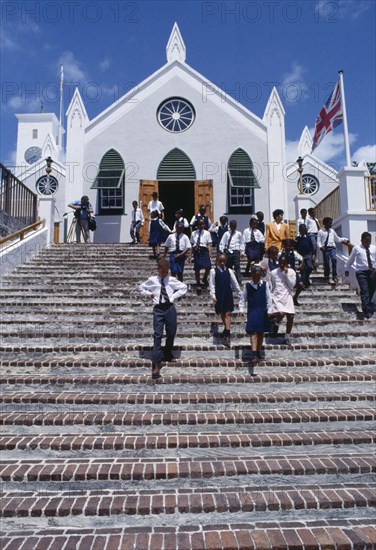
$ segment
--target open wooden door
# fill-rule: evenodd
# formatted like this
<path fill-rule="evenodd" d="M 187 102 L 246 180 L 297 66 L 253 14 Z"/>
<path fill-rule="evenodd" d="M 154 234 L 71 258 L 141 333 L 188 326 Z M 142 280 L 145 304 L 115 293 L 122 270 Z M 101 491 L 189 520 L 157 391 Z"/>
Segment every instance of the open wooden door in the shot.
<path fill-rule="evenodd" d="M 152 192 L 158 192 L 158 180 L 140 180 L 139 205 L 142 210 L 145 220 L 144 226 L 141 228 L 140 233 L 141 242 L 147 243 L 148 239 L 149 213 L 147 208 L 148 204 L 152 199 Z"/>
<path fill-rule="evenodd" d="M 206 213 L 212 222 L 215 222 L 214 215 L 213 190 L 213 180 L 196 180 L 194 188 L 195 189 L 194 193 L 195 205 L 195 213 L 197 213 L 199 208 L 199 204 L 204 204 L 207 208 Z"/>

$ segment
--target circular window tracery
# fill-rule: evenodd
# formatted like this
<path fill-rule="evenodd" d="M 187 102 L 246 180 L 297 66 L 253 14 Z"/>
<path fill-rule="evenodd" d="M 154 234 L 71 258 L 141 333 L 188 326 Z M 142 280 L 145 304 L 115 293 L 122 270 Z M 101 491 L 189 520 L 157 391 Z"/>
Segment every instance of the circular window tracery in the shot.
<path fill-rule="evenodd" d="M 310 195 L 314 194 L 318 191 L 320 186 L 319 181 L 315 176 L 308 174 L 306 174 L 302 176 L 302 181 L 303 193 L 306 194 Z M 299 191 L 300 191 L 300 182 L 298 178 L 297 186 Z"/>
<path fill-rule="evenodd" d="M 195 112 L 193 106 L 187 101 L 181 98 L 171 98 L 160 105 L 157 112 L 158 120 L 162 127 L 168 131 L 176 133 L 185 131 L 193 124 L 195 117 Z"/>
<path fill-rule="evenodd" d="M 59 186 L 58 181 L 55 177 L 50 175 L 51 176 L 44 175 L 39 178 L 36 183 L 36 187 L 37 191 L 40 195 L 52 195 L 57 192 L 58 186 Z"/>

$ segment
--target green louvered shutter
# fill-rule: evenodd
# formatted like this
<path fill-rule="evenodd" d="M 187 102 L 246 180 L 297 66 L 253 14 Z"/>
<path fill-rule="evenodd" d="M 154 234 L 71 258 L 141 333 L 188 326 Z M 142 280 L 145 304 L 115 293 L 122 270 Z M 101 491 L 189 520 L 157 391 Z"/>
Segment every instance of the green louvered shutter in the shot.
<path fill-rule="evenodd" d="M 120 188 L 123 182 L 124 174 L 124 163 L 119 153 L 113 149 L 110 149 L 102 158 L 97 175 L 91 189 L 116 189 Z"/>
<path fill-rule="evenodd" d="M 177 148 L 175 148 L 168 153 L 163 159 L 158 168 L 157 177 L 158 180 L 189 180 L 191 181 L 196 179 L 196 175 L 194 167 L 190 159 L 184 152 Z"/>
<path fill-rule="evenodd" d="M 251 160 L 248 155 L 244 150 L 239 148 L 231 156 L 228 165 L 228 171 L 229 183 L 231 187 L 244 188 L 246 187 L 251 188 L 261 188 L 258 181 L 253 171 L 253 165 Z"/>

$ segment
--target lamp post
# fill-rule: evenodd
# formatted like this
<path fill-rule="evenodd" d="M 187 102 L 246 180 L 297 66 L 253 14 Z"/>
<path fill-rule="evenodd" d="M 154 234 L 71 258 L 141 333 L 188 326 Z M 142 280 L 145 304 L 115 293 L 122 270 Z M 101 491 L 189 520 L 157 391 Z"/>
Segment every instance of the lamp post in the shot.
<path fill-rule="evenodd" d="M 297 162 L 298 166 L 297 170 L 299 174 L 299 193 L 302 194 L 303 194 L 303 183 L 302 179 L 303 169 L 302 164 L 303 166 L 303 158 L 300 156 L 299 156 L 296 162 Z"/>
<path fill-rule="evenodd" d="M 46 187 L 48 193 L 50 193 L 50 173 L 52 172 L 52 168 L 51 166 L 53 162 L 53 161 L 50 155 L 45 159 L 46 163 L 46 167 L 45 170 L 47 174 L 47 178 Z"/>

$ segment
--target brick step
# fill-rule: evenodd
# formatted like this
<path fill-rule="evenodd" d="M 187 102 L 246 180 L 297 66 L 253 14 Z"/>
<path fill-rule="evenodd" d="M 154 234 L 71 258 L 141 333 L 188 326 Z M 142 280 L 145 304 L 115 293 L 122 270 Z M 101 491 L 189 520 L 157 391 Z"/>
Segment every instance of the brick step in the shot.
<path fill-rule="evenodd" d="M 144 433 L 128 435 L 121 432 L 112 432 L 108 434 L 87 433 L 78 435 L 74 434 L 54 434 L 24 435 L 10 434 L 2 435 L 0 441 L 0 451 L 19 451 L 32 450 L 62 452 L 85 451 L 105 453 L 117 451 L 121 452 L 162 449 L 229 448 L 250 447 L 254 448 L 265 447 L 281 447 L 321 445 L 330 446 L 371 444 L 376 442 L 376 433 L 372 430 L 354 430 L 298 432 L 269 432 L 264 429 L 262 433 L 250 433 L 242 432 L 222 433 L 218 432 L 212 433 L 182 433 Z"/>
<path fill-rule="evenodd" d="M 229 456 L 220 460 L 212 458 L 153 458 L 122 458 L 102 459 L 81 458 L 33 460 L 27 459 L 22 460 L 10 459 L 0 460 L 0 478 L 2 482 L 42 482 L 125 481 L 163 480 L 180 479 L 207 479 L 220 477 L 281 475 L 286 476 L 339 475 L 368 474 L 376 471 L 375 456 L 371 453 L 358 452 L 360 454 L 340 453 L 329 458 L 327 454 L 316 454 L 309 458 L 299 455 L 291 455 L 284 457 L 253 457 Z"/>
<path fill-rule="evenodd" d="M 6 297 L 0 300 L 0 308 L 5 311 L 14 307 L 14 301 L 17 301 L 17 308 L 28 308 L 37 306 L 40 313 L 42 308 L 49 309 L 54 312 L 66 307 L 68 311 L 72 311 L 75 316 L 83 312 L 88 313 L 105 308 L 108 315 L 113 313 L 118 314 L 126 309 L 128 314 L 134 313 L 143 317 L 151 317 L 152 305 L 141 301 L 138 296 L 131 296 L 129 292 L 124 293 L 110 292 L 102 292 L 95 298 L 97 293 L 93 292 L 85 298 L 80 292 L 68 292 L 64 294 L 51 291 L 50 296 L 43 295 L 42 291 L 33 296 L 26 294 L 21 296 L 8 293 Z M 300 306 L 296 307 L 297 316 L 307 317 L 311 312 L 312 308 L 315 308 L 314 315 L 320 314 L 321 319 L 325 318 L 328 309 L 337 316 L 348 317 L 356 320 L 357 314 L 361 311 L 359 298 L 351 296 L 341 301 L 336 301 L 328 297 L 324 299 L 307 299 L 303 296 L 298 298 Z M 189 294 L 187 299 L 191 299 L 189 304 L 183 302 L 177 306 L 178 314 L 198 315 L 199 319 L 215 318 L 214 308 L 208 294 L 196 300 L 193 294 Z M 239 315 L 238 305 L 235 300 L 234 319 Z M 374 317 L 369 323 L 374 323 Z"/>
<path fill-rule="evenodd" d="M 66 326 L 73 327 L 78 331 L 83 325 L 87 331 L 97 327 L 112 329 L 116 331 L 120 327 L 132 328 L 134 332 L 147 328 L 150 332 L 151 324 L 150 315 L 144 315 L 132 323 L 124 319 L 109 319 L 107 315 L 101 318 L 84 315 L 74 315 L 70 317 L 56 315 L 40 319 L 35 315 L 26 320 L 24 316 L 18 320 L 17 315 L 9 316 L 9 320 L 3 313 L 0 323 L 0 333 L 5 334 L 14 331 L 14 327 L 21 329 L 17 333 L 45 326 L 51 330 L 66 328 Z M 329 319 L 320 322 L 310 319 L 303 320 L 298 317 L 294 325 L 294 334 L 298 335 L 297 328 L 305 329 L 310 328 L 314 329 L 314 334 L 330 333 L 334 332 L 340 336 L 345 334 L 362 333 L 374 328 L 374 323 L 368 320 L 340 319 Z M 207 333 L 218 336 L 222 335 L 223 325 L 218 319 L 210 318 L 195 319 L 193 315 L 191 319 L 184 319 L 179 328 L 180 334 L 195 334 L 199 322 L 205 327 Z M 231 332 L 234 336 L 240 331 L 245 332 L 245 319 L 238 317 L 232 321 Z"/>
<path fill-rule="evenodd" d="M 257 374 L 253 375 L 239 374 L 186 374 L 165 374 L 155 383 L 160 384 L 210 385 L 239 384 L 252 384 L 289 383 L 296 384 L 330 382 L 367 382 L 376 380 L 376 373 L 372 372 L 331 373 L 312 373 L 298 374 L 294 373 L 282 374 Z M 70 387 L 92 385 L 100 386 L 99 390 L 103 391 L 103 386 L 124 385 L 141 385 L 150 384 L 150 374 L 92 374 L 88 375 L 74 374 L 31 374 L 6 374 L 0 375 L 0 385 L 43 385 L 69 385 Z"/>
<path fill-rule="evenodd" d="M 316 402 L 341 402 L 346 401 L 359 402 L 363 401 L 372 402 L 376 401 L 376 393 L 356 392 L 357 391 L 345 392 L 336 391 L 334 395 L 330 386 L 327 391 L 303 391 L 299 387 L 297 391 L 256 393 L 231 391 L 227 392 L 211 392 L 205 391 L 197 392 L 136 392 L 132 393 L 116 392 L 108 392 L 94 393 L 73 391 L 51 392 L 23 392 L 3 391 L 0 397 L 0 403 L 7 404 L 12 403 L 17 404 L 21 403 L 70 404 L 100 405 L 105 404 L 150 405 L 186 405 L 228 403 L 239 403 L 243 404 L 256 403 Z"/>
<path fill-rule="evenodd" d="M 150 318 L 144 325 L 125 326 L 118 328 L 118 322 L 108 323 L 108 330 L 95 330 L 96 324 L 81 323 L 77 326 L 73 325 L 71 329 L 67 330 L 60 324 L 35 327 L 31 322 L 31 329 L 26 326 L 16 330 L 11 330 L 12 327 L 5 326 L 1 327 L 0 337 L 5 338 L 13 337 L 20 338 L 57 338 L 61 339 L 68 338 L 88 338 L 95 340 L 107 338 L 122 339 L 129 342 L 132 338 L 141 339 L 150 339 L 152 327 Z M 303 326 L 299 330 L 299 324 L 294 325 L 293 333 L 294 343 L 303 338 L 308 340 L 321 338 L 325 339 L 330 338 L 373 338 L 375 323 L 364 322 L 364 324 L 351 330 L 325 330 L 321 327 L 317 330 L 304 330 Z M 179 333 L 179 340 L 197 338 L 206 343 L 207 339 L 218 338 L 218 345 L 222 345 L 222 325 L 213 327 L 211 322 L 202 322 L 196 329 L 191 330 L 182 323 Z M 244 339 L 249 343 L 249 337 L 245 332 L 245 322 L 232 327 L 231 338 Z M 280 337 L 279 333 L 276 337 L 267 336 L 266 342 Z M 284 322 L 280 328 L 281 336 L 284 331 Z"/>
<path fill-rule="evenodd" d="M 230 410 L 220 411 L 201 411 L 153 412 L 118 412 L 100 411 L 90 412 L 86 411 L 40 412 L 30 412 L 22 411 L 18 412 L 0 413 L 0 425 L 5 426 L 104 426 L 177 426 L 222 425 L 291 424 L 301 423 L 368 422 L 376 419 L 376 408 L 351 408 L 347 409 L 327 408 L 319 409 L 297 409 L 249 411 Z"/>
<path fill-rule="evenodd" d="M 106 283 L 111 286 L 120 285 L 129 286 L 137 280 L 143 281 L 143 272 L 136 268 L 130 264 L 126 265 L 122 262 L 112 266 L 107 264 L 98 267 L 94 270 L 84 271 L 76 268 L 68 269 L 63 264 L 58 274 L 51 270 L 51 266 L 43 268 L 33 267 L 33 269 L 23 270 L 18 270 L 2 279 L 4 286 L 15 286 L 17 282 L 20 284 L 27 282 L 34 286 L 39 284 L 43 286 L 52 284 L 56 285 L 65 284 L 70 282 L 74 284 L 81 285 L 86 281 L 100 284 Z M 323 276 L 316 276 L 312 281 L 313 284 L 306 290 L 309 292 L 317 292 L 317 289 L 327 290 L 329 292 L 336 293 L 341 290 L 353 292 L 345 282 L 339 281 L 337 285 L 332 282 L 326 282 Z M 192 283 L 196 283 L 193 267 L 186 264 L 184 272 L 186 282 Z M 243 269 L 242 274 L 246 280 L 250 280 L 250 276 L 245 275 Z"/>
<path fill-rule="evenodd" d="M 49 311 L 47 315 L 37 312 L 32 315 L 28 311 L 29 318 L 25 317 L 25 314 L 9 313 L 2 311 L 0 322 L 0 328 L 4 327 L 35 325 L 40 326 L 44 325 L 53 326 L 60 326 L 65 323 L 71 325 L 79 325 L 112 326 L 112 325 L 129 327 L 134 319 L 134 315 L 126 314 L 120 315 L 118 312 L 118 318 L 114 318 L 106 311 L 99 312 L 97 311 L 80 313 L 75 309 L 68 312 L 63 312 Z M 346 318 L 342 317 L 327 318 L 324 320 L 301 318 L 300 312 L 294 323 L 294 328 L 299 327 L 317 327 L 320 329 L 334 326 L 347 327 L 351 326 L 358 328 L 366 327 L 369 328 L 374 326 L 373 320 L 355 319 L 351 317 Z M 192 325 L 197 327 L 198 322 L 210 325 L 210 330 L 214 332 L 222 332 L 223 325 L 219 317 L 214 314 L 200 314 L 190 313 L 186 311 L 182 314 L 179 309 L 179 317 L 184 317 L 184 322 L 181 324 L 180 329 L 191 328 Z M 151 327 L 151 316 L 148 311 L 137 319 L 137 327 Z M 234 327 L 245 327 L 245 318 L 238 315 L 233 315 L 231 326 L 233 331 Z M 303 309 L 302 313 L 306 313 Z"/>
<path fill-rule="evenodd" d="M 60 343 L 56 342 L 54 345 L 34 342 L 26 344 L 22 343 L 12 343 L 5 345 L 0 345 L 0 353 L 18 353 L 22 352 L 35 353 L 86 352 L 114 352 L 118 353 L 131 352 L 152 352 L 152 346 L 139 344 L 105 344 L 93 342 L 94 343 Z M 265 344 L 265 350 L 276 350 L 280 351 L 285 350 L 337 350 L 341 350 L 340 354 L 345 350 L 363 349 L 368 350 L 376 348 L 376 342 L 369 341 L 365 343 L 355 342 L 295 344 L 289 347 L 278 344 Z M 182 344 L 177 344 L 174 348 L 174 355 L 183 351 L 195 353 L 197 359 L 197 352 L 212 352 L 225 351 L 224 345 Z M 239 344 L 233 344 L 231 349 L 233 353 L 242 351 L 249 352 L 250 348 L 249 343 L 247 345 Z M 226 357 L 222 357 L 224 361 L 229 359 Z M 355 354 L 351 353 L 352 358 Z"/>
<path fill-rule="evenodd" d="M 0 338 L 4 340 L 9 338 L 26 339 L 54 339 L 61 340 L 68 339 L 78 341 L 82 339 L 89 339 L 93 341 L 103 340 L 124 341 L 128 342 L 132 340 L 139 341 L 143 339 L 150 340 L 151 334 L 150 322 L 147 329 L 138 325 L 126 327 L 119 329 L 116 322 L 107 330 L 95 329 L 95 326 L 86 325 L 82 327 L 72 325 L 67 331 L 61 324 L 54 327 L 31 326 L 31 328 L 25 327 L 15 330 L 1 325 Z M 324 342 L 328 341 L 352 338 L 354 342 L 366 342 L 375 336 L 374 326 L 367 324 L 362 329 L 344 330 L 320 330 L 310 331 L 298 330 L 298 324 L 295 328 L 292 336 L 294 344 L 299 344 L 302 340 L 307 341 L 320 339 Z M 196 330 L 190 331 L 183 327 L 176 341 L 184 342 L 185 339 L 190 340 L 194 338 L 199 339 L 198 343 L 215 345 L 223 347 L 222 332 L 210 332 L 210 327 L 201 326 Z M 238 326 L 239 332 L 231 331 L 231 340 L 243 340 L 245 345 L 249 345 L 249 337 L 245 332 L 244 327 Z M 274 336 L 267 336 L 264 342 L 277 344 L 284 333 L 283 326 L 281 326 L 281 334 Z M 238 341 L 235 345 L 242 345 Z M 219 341 L 212 342 L 213 338 Z"/>
<path fill-rule="evenodd" d="M 97 548 L 133 550 L 146 550 L 150 549 L 167 550 L 265 550 L 271 548 L 277 548 L 283 550 L 298 550 L 302 548 L 309 550 L 335 549 L 342 550 L 370 550 L 376 547 L 376 530 L 372 519 L 359 519 L 346 518 L 342 519 L 322 519 L 313 521 L 265 522 L 242 522 L 232 523 L 228 520 L 223 524 L 183 524 L 179 526 L 146 526 L 142 524 L 131 526 L 88 528 L 77 527 L 36 529 L 35 526 L 12 532 L 1 531 L 0 536 L 1 550 L 40 549 L 48 550 L 65 549 L 93 550 Z"/>
<path fill-rule="evenodd" d="M 32 491 L 21 491 L 3 492 L 0 507 L 0 517 L 64 517 L 72 515 L 95 516 L 130 515 L 175 514 L 228 513 L 293 510 L 306 509 L 322 510 L 326 509 L 374 507 L 376 503 L 376 494 L 375 485 L 371 484 L 332 483 L 334 484 L 300 486 L 292 485 L 270 486 L 267 490 L 262 486 L 254 486 L 250 485 L 233 487 L 185 489 L 166 489 L 162 491 L 138 490 L 104 490 L 97 492 L 73 490 L 65 492 L 43 491 L 42 495 Z"/>
<path fill-rule="evenodd" d="M 265 373 L 265 369 L 273 367 L 313 367 L 376 366 L 376 358 L 372 356 L 359 356 L 355 358 L 337 357 L 304 357 L 294 358 L 280 357 L 279 352 L 277 358 L 268 357 L 261 363 L 263 374 L 240 374 L 236 371 L 229 373 L 223 370 L 249 367 L 249 360 L 221 358 L 188 358 L 176 359 L 172 365 L 175 370 L 181 368 L 192 367 L 221 369 L 220 373 L 211 374 L 207 372 L 203 375 L 199 372 L 192 376 L 185 374 L 166 375 L 163 370 L 163 377 L 156 383 L 184 383 L 195 380 L 199 383 L 252 383 L 260 380 L 273 382 L 280 381 L 291 381 L 291 375 L 298 382 L 300 374 L 285 374 L 278 372 Z M 45 355 L 41 358 L 29 358 L 27 354 L 23 357 L 22 352 L 17 352 L 17 358 L 5 358 L 5 352 L 0 360 L 0 367 L 34 368 L 39 369 L 44 368 L 63 369 L 63 374 L 66 375 L 66 369 L 75 368 L 98 369 L 107 368 L 117 369 L 150 367 L 150 359 L 134 358 L 109 358 L 101 352 L 92 352 L 89 360 L 87 356 L 79 357 L 78 353 L 68 357 L 58 357 Z M 354 375 L 360 379 L 362 375 L 368 377 L 370 373 L 343 373 L 334 372 L 322 374 L 318 373 L 317 381 L 322 381 L 321 376 L 325 376 L 326 381 L 337 381 L 340 374 L 342 381 L 353 380 Z M 129 375 L 130 383 L 140 383 L 144 378 L 145 374 Z M 300 381 L 306 381 L 305 374 Z M 40 374 L 34 372 L 35 376 Z"/>

